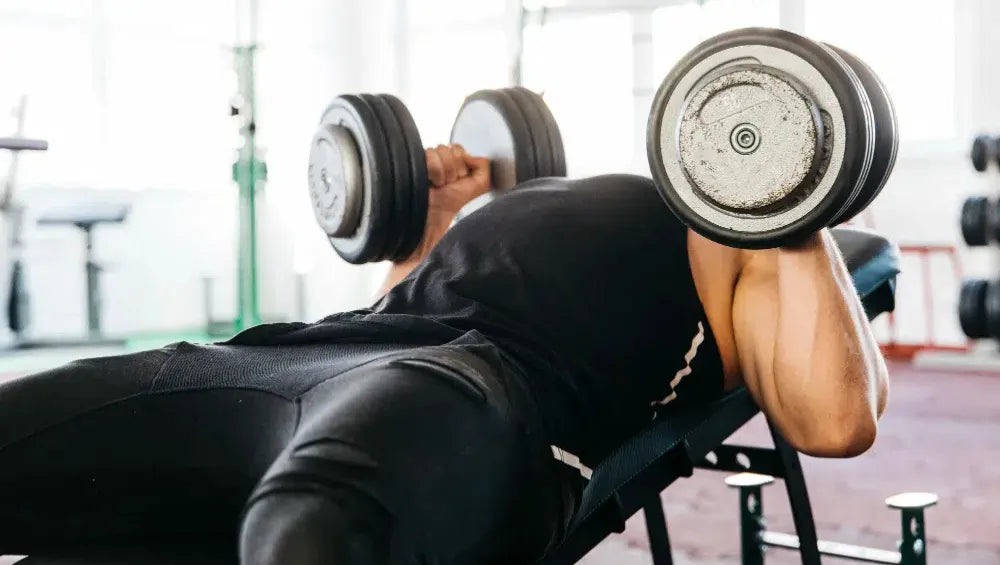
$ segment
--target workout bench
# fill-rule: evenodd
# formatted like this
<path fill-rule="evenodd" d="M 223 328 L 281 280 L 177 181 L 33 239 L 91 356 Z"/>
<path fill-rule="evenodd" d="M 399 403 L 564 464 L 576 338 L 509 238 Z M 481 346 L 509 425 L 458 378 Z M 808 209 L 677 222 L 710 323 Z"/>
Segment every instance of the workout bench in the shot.
<path fill-rule="evenodd" d="M 903 538 L 897 552 L 818 541 L 807 490 L 797 453 L 769 423 L 774 445 L 773 450 L 722 443 L 760 411 L 745 387 L 731 391 L 708 407 L 689 410 L 657 421 L 606 457 L 593 471 L 567 539 L 541 561 L 539 565 L 564 565 L 575 563 L 611 533 L 624 531 L 625 521 L 640 510 L 644 511 L 653 565 L 673 564 L 666 520 L 659 494 L 678 478 L 691 476 L 695 468 L 741 473 L 727 478 L 726 484 L 740 489 L 742 564 L 751 565 L 762 564 L 764 546 L 799 549 L 803 565 L 818 565 L 822 554 L 875 563 L 926 564 L 923 509 L 937 501 L 933 494 L 898 495 L 887 500 L 888 505 L 902 510 Z M 899 272 L 899 249 L 888 240 L 871 232 L 853 228 L 837 228 L 832 231 L 843 254 L 869 319 L 894 309 L 895 278 Z M 773 477 L 784 478 L 797 535 L 764 531 L 761 511 L 761 487 L 773 481 Z"/>

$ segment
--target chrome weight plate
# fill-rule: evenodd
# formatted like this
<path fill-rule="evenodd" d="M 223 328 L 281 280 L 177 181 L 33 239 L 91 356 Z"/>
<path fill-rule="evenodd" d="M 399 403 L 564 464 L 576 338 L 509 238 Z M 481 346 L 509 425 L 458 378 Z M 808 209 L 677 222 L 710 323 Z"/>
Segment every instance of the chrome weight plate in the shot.
<path fill-rule="evenodd" d="M 693 229 L 718 242 L 737 247 L 762 248 L 789 244 L 831 223 L 859 192 L 871 162 L 874 126 L 870 106 L 856 76 L 833 52 L 806 38 L 782 30 L 751 28 L 725 33 L 702 43 L 686 55 L 664 80 L 654 99 L 647 129 L 647 153 L 655 182 L 669 208 Z"/>
<path fill-rule="evenodd" d="M 328 237 L 343 237 L 352 234 L 357 228 L 362 205 L 364 198 L 361 159 L 353 136 L 347 128 L 330 123 L 323 123 L 314 135 L 310 149 L 308 175 L 310 197 L 317 222 Z"/>
<path fill-rule="evenodd" d="M 359 97 L 352 95 L 342 95 L 333 100 L 321 117 L 319 131 L 345 129 L 356 146 L 356 153 L 360 166 L 359 183 L 352 180 L 354 173 L 344 173 L 343 189 L 336 188 L 339 182 L 335 176 L 324 177 L 321 172 L 325 160 L 335 153 L 330 151 L 311 151 L 311 156 L 325 156 L 317 161 L 310 160 L 310 188 L 315 210 L 317 205 L 343 198 L 345 211 L 340 221 L 330 220 L 328 224 L 337 225 L 332 234 L 324 227 L 332 246 L 345 261 L 356 264 L 378 260 L 387 236 L 387 223 L 392 204 L 390 187 L 386 177 L 390 168 L 388 150 L 384 143 L 374 143 L 380 131 L 377 119 L 369 106 Z M 356 206 L 357 222 L 343 221 Z M 339 150 L 342 163 L 347 163 L 350 149 Z M 327 214 L 322 215 L 337 219 L 338 213 Z M 330 167 L 335 161 L 326 165 L 326 171 L 335 170 Z M 333 188 L 325 193 L 327 183 Z M 338 205 L 326 206 L 335 211 Z M 353 165 L 343 168 L 346 172 Z"/>

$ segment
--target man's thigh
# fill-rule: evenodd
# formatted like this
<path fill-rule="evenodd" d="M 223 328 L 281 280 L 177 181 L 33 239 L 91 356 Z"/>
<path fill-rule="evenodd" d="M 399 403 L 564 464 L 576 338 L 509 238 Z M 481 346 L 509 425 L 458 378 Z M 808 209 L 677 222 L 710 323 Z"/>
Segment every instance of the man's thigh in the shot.
<path fill-rule="evenodd" d="M 507 563 L 537 558 L 563 532 L 568 516 L 566 490 L 573 488 L 560 472 L 540 434 L 508 399 L 502 379 L 468 353 L 427 348 L 351 371 L 311 391 L 302 399 L 303 417 L 295 438 L 268 472 L 252 498 L 251 508 L 271 498 L 313 496 L 329 499 L 332 512 L 357 512 L 360 506 L 367 510 L 350 528 L 380 528 L 372 515 L 387 515 L 383 532 L 328 532 L 328 538 L 354 539 L 361 535 L 390 547 L 390 563 Z M 265 533 L 248 541 L 252 544 L 281 543 Z M 344 504 L 345 490 L 365 500 Z M 350 517 L 329 519 L 329 523 L 350 523 Z"/>
<path fill-rule="evenodd" d="M 228 535 L 235 540 L 239 511 L 256 482 L 293 434 L 297 413 L 295 402 L 261 391 L 204 386 L 155 394 L 150 391 L 165 366 L 176 354 L 176 345 L 138 353 L 75 361 L 61 367 L 17 379 L 0 386 L 0 551 L 28 553 L 108 539 L 150 541 L 158 536 L 176 541 L 186 536 Z"/>

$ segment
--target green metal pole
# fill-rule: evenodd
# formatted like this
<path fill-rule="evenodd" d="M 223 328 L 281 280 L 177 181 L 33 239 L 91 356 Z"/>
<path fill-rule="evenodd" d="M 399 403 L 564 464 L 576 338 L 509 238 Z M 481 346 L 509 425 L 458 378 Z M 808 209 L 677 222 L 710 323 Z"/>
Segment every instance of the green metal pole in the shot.
<path fill-rule="evenodd" d="M 258 277 L 257 208 L 258 184 L 264 179 L 262 163 L 257 159 L 256 128 L 256 112 L 254 82 L 255 44 L 235 47 L 236 64 L 239 83 L 239 107 L 235 109 L 242 121 L 240 131 L 243 143 L 234 166 L 234 179 L 239 189 L 238 292 L 237 316 L 235 322 L 235 330 L 239 331 L 260 323 Z"/>
<path fill-rule="evenodd" d="M 257 50 L 256 35 L 257 1 L 250 0 L 246 3 L 247 29 L 244 35 L 240 26 L 244 22 L 237 13 L 238 39 L 244 42 L 233 49 L 238 82 L 238 93 L 231 112 L 240 118 L 240 134 L 243 142 L 233 167 L 233 178 L 238 186 L 239 214 L 237 284 L 237 314 L 234 323 L 236 332 L 261 323 L 258 274 L 259 268 L 257 225 L 257 198 L 262 195 L 267 172 L 265 163 L 258 159 L 256 137 L 255 58 Z"/>

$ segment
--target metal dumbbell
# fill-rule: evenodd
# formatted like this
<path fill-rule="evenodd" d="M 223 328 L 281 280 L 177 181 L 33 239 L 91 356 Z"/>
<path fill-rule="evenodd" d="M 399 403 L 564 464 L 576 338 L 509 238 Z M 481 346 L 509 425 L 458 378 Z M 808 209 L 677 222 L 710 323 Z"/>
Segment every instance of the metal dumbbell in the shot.
<path fill-rule="evenodd" d="M 681 59 L 659 87 L 651 109 L 647 133 L 647 152 L 653 177 L 667 205 L 681 220 L 706 237 L 733 247 L 766 248 L 790 244 L 824 227 L 846 222 L 866 207 L 878 196 L 893 168 L 898 148 L 897 122 L 892 102 L 881 80 L 864 62 L 846 51 L 780 29 L 749 28 L 725 33 L 703 42 Z"/>
<path fill-rule="evenodd" d="M 309 191 L 317 221 L 338 254 L 348 262 L 357 264 L 385 260 L 401 260 L 411 255 L 422 238 L 427 214 L 429 185 L 424 148 L 412 116 L 403 103 L 394 96 L 362 94 L 337 96 L 324 112 L 312 141 L 309 162 Z M 524 88 L 479 91 L 468 97 L 460 109 L 452 129 L 451 142 L 462 144 L 469 153 L 490 158 L 493 191 L 502 191 L 539 176 L 565 176 L 565 158 L 560 134 L 551 113 L 540 96 Z"/>

